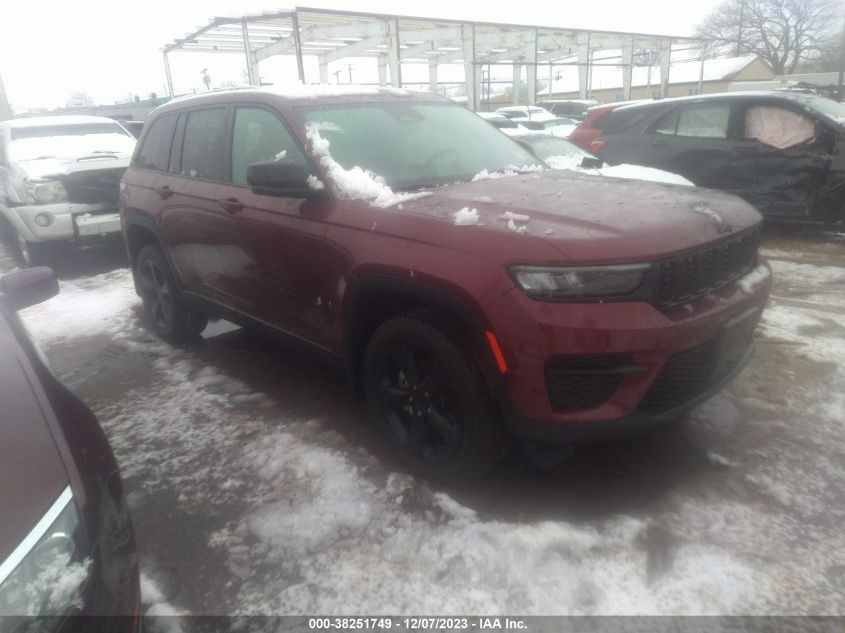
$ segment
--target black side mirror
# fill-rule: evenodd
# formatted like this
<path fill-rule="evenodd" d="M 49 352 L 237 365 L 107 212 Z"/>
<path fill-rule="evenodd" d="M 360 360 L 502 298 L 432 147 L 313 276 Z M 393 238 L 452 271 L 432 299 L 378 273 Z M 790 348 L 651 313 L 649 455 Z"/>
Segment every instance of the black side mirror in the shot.
<path fill-rule="evenodd" d="M 602 167 L 605 162 L 596 157 L 589 156 L 585 156 L 582 160 L 581 165 L 582 168 L 593 168 L 598 169 Z"/>
<path fill-rule="evenodd" d="M 53 270 L 47 267 L 35 267 L 7 274 L 0 279 L 0 301 L 6 307 L 12 310 L 19 310 L 43 302 L 59 293 L 59 286 Z"/>
<path fill-rule="evenodd" d="M 270 160 L 252 164 L 247 167 L 247 182 L 255 193 L 274 196 L 308 199 L 325 196 L 325 188 L 315 188 L 309 185 L 309 180 L 312 175 L 303 165 L 288 159 L 280 160 Z"/>

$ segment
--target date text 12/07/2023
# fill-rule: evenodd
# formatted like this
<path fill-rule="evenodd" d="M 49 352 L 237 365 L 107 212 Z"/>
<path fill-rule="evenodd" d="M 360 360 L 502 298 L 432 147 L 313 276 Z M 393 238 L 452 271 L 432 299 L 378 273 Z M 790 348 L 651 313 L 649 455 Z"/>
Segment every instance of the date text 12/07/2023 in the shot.
<path fill-rule="evenodd" d="M 500 617 L 407 617 L 403 618 L 389 617 L 343 617 L 331 618 L 308 618 L 308 629 L 313 630 L 406 630 L 414 631 L 419 630 L 435 631 L 446 630 L 450 631 L 461 630 L 515 630 L 528 631 L 528 625 L 524 620 L 516 618 Z"/>

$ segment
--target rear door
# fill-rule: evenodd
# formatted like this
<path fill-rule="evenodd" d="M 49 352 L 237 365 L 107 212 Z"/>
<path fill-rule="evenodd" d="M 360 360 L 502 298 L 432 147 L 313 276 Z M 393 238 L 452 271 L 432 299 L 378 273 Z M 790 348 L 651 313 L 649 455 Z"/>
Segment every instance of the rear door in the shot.
<path fill-rule="evenodd" d="M 218 191 L 225 182 L 229 168 L 227 150 L 230 109 L 222 105 L 185 111 L 179 115 L 174 142 L 172 174 L 156 189 L 156 193 L 164 202 L 159 220 L 166 246 L 183 284 L 187 289 L 228 304 L 235 295 L 225 272 L 227 260 L 238 256 L 233 217 L 218 201 Z"/>
<path fill-rule="evenodd" d="M 666 112 L 655 122 L 646 129 L 641 140 L 639 157 L 634 156 L 631 162 L 661 169 L 682 175 L 699 186 L 731 191 L 743 190 L 748 187 L 751 177 L 748 173 L 736 170 L 736 153 L 742 141 L 737 136 L 737 109 L 731 100 L 707 100 L 679 105 Z"/>

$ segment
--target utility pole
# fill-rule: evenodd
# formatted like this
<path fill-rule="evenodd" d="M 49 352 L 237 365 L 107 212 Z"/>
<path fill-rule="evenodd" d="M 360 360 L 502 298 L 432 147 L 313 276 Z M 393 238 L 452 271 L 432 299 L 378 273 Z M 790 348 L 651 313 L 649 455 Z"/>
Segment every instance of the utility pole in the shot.
<path fill-rule="evenodd" d="M 201 74 L 203 82 L 206 88 L 206 90 L 210 90 L 211 78 L 207 71 L 207 68 L 205 68 L 201 70 Z"/>
<path fill-rule="evenodd" d="M 352 72 L 353 66 L 350 62 L 347 65 L 348 72 L 349 84 L 353 84 L 353 79 Z"/>
<path fill-rule="evenodd" d="M 845 74 L 845 22 L 843 22 L 843 26 L 840 44 L 840 60 L 838 78 L 837 99 L 841 102 L 845 99 L 845 95 L 843 92 L 843 77 Z M 0 88 L 2 88 L 2 83 L 0 83 Z"/>
<path fill-rule="evenodd" d="M 8 120 L 12 118 L 11 109 L 10 105 L 7 98 L 2 78 L 0 75 L 0 121 Z"/>

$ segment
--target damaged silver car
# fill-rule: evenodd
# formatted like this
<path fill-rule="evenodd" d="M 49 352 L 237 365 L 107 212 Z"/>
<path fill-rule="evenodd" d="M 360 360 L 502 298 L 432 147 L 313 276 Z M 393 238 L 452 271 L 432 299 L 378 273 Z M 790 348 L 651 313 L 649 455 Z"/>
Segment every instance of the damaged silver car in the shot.
<path fill-rule="evenodd" d="M 135 138 L 117 122 L 104 117 L 82 116 L 56 116 L 18 119 L 0 122 L 0 237 L 8 244 L 24 265 L 35 265 L 49 258 L 59 242 L 93 239 L 121 231 L 120 218 L 116 209 L 120 178 L 128 165 L 135 146 Z"/>

